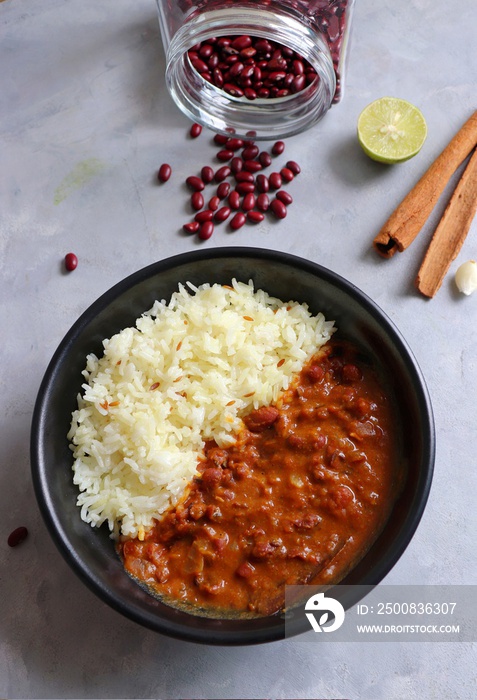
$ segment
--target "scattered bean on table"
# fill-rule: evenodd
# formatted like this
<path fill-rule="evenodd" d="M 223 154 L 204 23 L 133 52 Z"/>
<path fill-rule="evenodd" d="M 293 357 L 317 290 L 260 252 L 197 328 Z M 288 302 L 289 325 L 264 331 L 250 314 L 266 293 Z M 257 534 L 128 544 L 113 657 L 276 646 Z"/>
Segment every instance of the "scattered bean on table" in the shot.
<path fill-rule="evenodd" d="M 71 272 L 75 270 L 78 264 L 78 260 L 77 256 L 73 253 L 67 253 L 65 256 L 64 261 L 65 267 L 68 272 Z"/>
<path fill-rule="evenodd" d="M 200 135 L 202 131 L 202 127 L 201 125 L 197 123 L 193 123 L 190 130 L 190 134 L 191 138 L 196 138 Z"/>
<path fill-rule="evenodd" d="M 160 166 L 160 167 L 158 171 L 158 180 L 163 183 L 167 182 L 170 178 L 172 173 L 172 169 L 170 165 L 166 163 L 165 163 Z"/>
<path fill-rule="evenodd" d="M 9 547 L 15 547 L 21 544 L 28 536 L 28 530 L 25 526 L 21 526 L 13 530 L 8 537 L 7 542 Z"/>
<path fill-rule="evenodd" d="M 266 212 L 270 212 L 275 220 L 284 219 L 287 215 L 287 207 L 293 203 L 293 196 L 282 188 L 282 183 L 291 183 L 301 172 L 301 166 L 294 160 L 287 160 L 285 165 L 270 173 L 262 172 L 269 168 L 285 150 L 285 143 L 280 140 L 274 142 L 268 150 L 261 150 L 253 140 L 253 132 L 245 138 L 236 137 L 231 130 L 230 135 L 222 134 L 215 134 L 212 139 L 213 145 L 219 149 L 214 153 L 220 167 L 204 165 L 198 174 L 191 173 L 184 182 L 192 192 L 190 196 L 190 207 L 196 212 L 192 221 L 186 222 L 182 228 L 185 233 L 192 234 L 196 233 L 202 241 L 210 238 L 216 226 L 227 220 L 230 231 L 236 231 L 246 224 L 256 225 L 264 221 Z M 159 182 L 165 182 L 171 177 L 172 169 L 169 164 L 162 164 L 158 172 Z M 190 136 L 196 138 L 202 131 L 199 124 L 193 124 L 190 129 Z M 216 189 L 207 198 L 205 189 L 209 185 L 215 185 Z M 294 58 L 295 70 L 300 70 L 299 59 Z M 275 193 L 274 198 L 269 198 L 270 191 Z M 230 63 L 236 65 L 235 60 Z"/>

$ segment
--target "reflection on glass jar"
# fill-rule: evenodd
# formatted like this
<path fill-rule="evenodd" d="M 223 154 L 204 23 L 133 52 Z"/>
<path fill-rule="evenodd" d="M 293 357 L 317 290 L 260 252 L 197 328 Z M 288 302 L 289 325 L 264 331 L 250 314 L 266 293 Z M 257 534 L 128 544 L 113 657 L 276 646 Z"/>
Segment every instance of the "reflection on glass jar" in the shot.
<path fill-rule="evenodd" d="M 343 78 L 352 9 L 355 0 L 157 0 L 161 33 L 166 53 L 166 82 L 173 98 L 182 111 L 192 119 L 219 132 L 233 131 L 239 135 L 265 139 L 280 138 L 301 132 L 315 124 L 342 95 Z"/>

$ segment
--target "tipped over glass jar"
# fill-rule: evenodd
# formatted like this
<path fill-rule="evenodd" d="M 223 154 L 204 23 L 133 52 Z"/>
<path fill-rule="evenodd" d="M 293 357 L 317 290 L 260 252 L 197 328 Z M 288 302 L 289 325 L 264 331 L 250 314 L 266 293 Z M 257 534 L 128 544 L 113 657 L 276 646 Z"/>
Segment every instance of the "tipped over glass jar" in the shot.
<path fill-rule="evenodd" d="M 181 110 L 192 119 L 220 133 L 235 132 L 238 136 L 259 139 L 283 138 L 304 131 L 320 120 L 332 105 L 341 100 L 348 39 L 354 0 L 157 0 L 161 33 L 166 55 L 166 82 L 173 99 Z"/>

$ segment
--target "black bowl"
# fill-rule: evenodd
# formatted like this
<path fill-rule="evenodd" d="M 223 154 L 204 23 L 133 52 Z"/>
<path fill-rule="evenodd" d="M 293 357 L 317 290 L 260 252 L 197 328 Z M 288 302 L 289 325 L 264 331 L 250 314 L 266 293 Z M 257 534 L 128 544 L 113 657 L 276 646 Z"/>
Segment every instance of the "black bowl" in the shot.
<path fill-rule="evenodd" d="M 86 355 L 91 352 L 102 354 L 102 340 L 129 326 L 158 299 L 168 299 L 180 282 L 205 283 L 229 283 L 233 277 L 246 282 L 251 278 L 255 286 L 285 301 L 291 299 L 308 303 L 312 312 L 322 311 L 327 319 L 335 320 L 341 334 L 361 345 L 380 369 L 397 403 L 407 475 L 403 489 L 382 532 L 365 556 L 347 576 L 343 584 L 373 586 L 380 582 L 398 560 L 415 532 L 425 507 L 432 479 L 435 445 L 432 410 L 424 379 L 407 345 L 392 323 L 372 301 L 354 286 L 329 270 L 289 254 L 250 248 L 225 248 L 186 253 L 153 264 L 129 276 L 103 295 L 85 311 L 67 334 L 52 358 L 41 385 L 33 416 L 31 443 L 32 474 L 36 495 L 46 524 L 61 553 L 79 576 L 101 599 L 126 616 L 151 629 L 185 640 L 213 644 L 251 644 L 283 639 L 285 632 L 284 617 L 277 615 L 255 619 L 230 619 L 220 620 L 194 616 L 167 606 L 146 592 L 126 574 L 106 529 L 95 530 L 81 520 L 76 502 L 77 490 L 72 481 L 72 457 L 66 436 L 81 384 Z M 293 634 L 310 630 L 306 620 L 293 630 Z"/>

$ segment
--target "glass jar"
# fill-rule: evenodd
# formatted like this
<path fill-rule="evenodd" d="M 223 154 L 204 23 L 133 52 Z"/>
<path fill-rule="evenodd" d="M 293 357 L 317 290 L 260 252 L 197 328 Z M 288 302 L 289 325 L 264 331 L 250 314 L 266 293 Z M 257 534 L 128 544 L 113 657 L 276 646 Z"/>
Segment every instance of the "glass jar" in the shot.
<path fill-rule="evenodd" d="M 175 102 L 188 117 L 220 133 L 234 132 L 238 135 L 262 139 L 283 138 L 303 131 L 320 120 L 332 105 L 341 99 L 348 37 L 354 0 L 157 0 L 161 33 L 166 55 L 166 83 Z"/>

